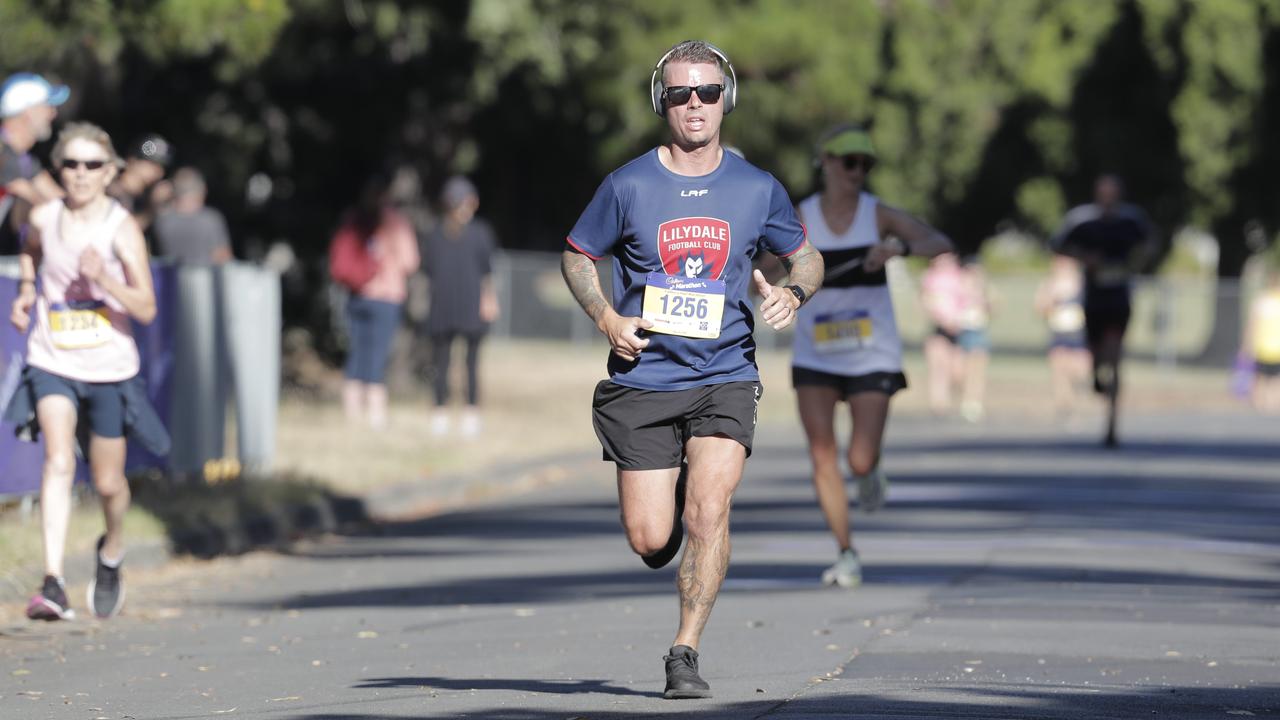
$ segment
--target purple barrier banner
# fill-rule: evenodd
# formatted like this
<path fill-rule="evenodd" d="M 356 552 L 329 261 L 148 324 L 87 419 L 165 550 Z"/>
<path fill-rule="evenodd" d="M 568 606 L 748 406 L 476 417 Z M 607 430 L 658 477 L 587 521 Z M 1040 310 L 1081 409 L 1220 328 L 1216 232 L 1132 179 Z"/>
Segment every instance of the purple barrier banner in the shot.
<path fill-rule="evenodd" d="M 148 327 L 134 322 L 133 331 L 141 356 L 141 374 L 146 381 L 149 399 L 167 428 L 169 423 L 171 384 L 174 364 L 173 327 L 177 300 L 175 267 L 153 262 L 152 271 L 157 303 L 157 317 Z M 19 441 L 11 424 L 0 421 L 0 496 L 28 494 L 39 491 L 44 442 L 34 443 Z M 0 411 L 6 406 L 21 380 L 26 350 L 26 337 L 18 333 L 9 320 L 9 310 L 17 294 L 18 284 L 15 278 L 0 277 Z M 167 467 L 166 459 L 155 457 L 136 444 L 130 444 L 127 465 L 129 471 Z M 82 481 L 88 478 L 86 467 L 82 461 L 78 464 L 77 479 Z"/>
<path fill-rule="evenodd" d="M 15 427 L 0 420 L 0 496 L 27 494 L 39 490 L 43 451 L 43 443 L 36 444 L 19 441 L 15 436 Z M 13 302 L 17 295 L 18 285 L 16 278 L 0 277 L 0 404 L 0 408 L 6 406 L 21 380 L 26 350 L 26 336 L 17 331 L 9 320 L 9 313 Z"/>

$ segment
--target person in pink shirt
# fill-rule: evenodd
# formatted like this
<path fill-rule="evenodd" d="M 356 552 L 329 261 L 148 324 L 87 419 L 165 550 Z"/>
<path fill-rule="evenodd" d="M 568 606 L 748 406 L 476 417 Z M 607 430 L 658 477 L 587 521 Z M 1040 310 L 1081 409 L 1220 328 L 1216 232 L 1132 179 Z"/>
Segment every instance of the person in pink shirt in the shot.
<path fill-rule="evenodd" d="M 110 617 L 119 611 L 125 596 L 119 568 L 124 554 L 123 523 L 131 498 L 125 474 L 126 436 L 145 401 L 131 391 L 140 370 L 139 353 L 131 332 L 131 320 L 149 324 L 157 313 L 147 248 L 139 227 L 126 210 L 104 192 L 122 164 L 107 133 L 92 124 L 75 122 L 62 130 L 51 156 L 67 196 L 35 206 L 21 256 L 20 291 L 11 308 L 10 320 L 21 333 L 30 330 L 21 399 L 34 403 L 35 418 L 45 441 L 41 504 L 46 575 L 40 593 L 30 601 L 26 613 L 33 619 L 66 619 L 75 616 L 66 598 L 63 567 L 78 426 L 88 425 L 87 456 L 94 486 L 103 504 L 106 532 L 97 543 L 97 569 L 88 593 L 89 606 L 98 617 Z"/>
<path fill-rule="evenodd" d="M 351 291 L 346 310 L 349 337 L 343 394 L 344 412 L 349 420 L 366 422 L 376 430 L 385 427 L 387 420 L 387 394 L 385 376 L 393 342 L 401 321 L 403 305 L 407 297 L 408 278 L 418 269 L 420 261 L 416 236 L 409 220 L 389 206 L 386 178 L 379 175 L 366 182 L 356 206 L 350 210 L 334 237 L 330 250 L 330 271 L 333 278 Z"/>
<path fill-rule="evenodd" d="M 961 313 L 964 303 L 964 275 L 958 257 L 952 253 L 945 253 L 934 257 L 925 273 L 922 282 L 922 304 L 933 328 L 924 340 L 924 352 L 928 373 L 928 395 L 930 409 L 935 416 L 947 415 L 951 408 L 953 390 L 963 379 L 963 355 L 957 344 L 961 331 Z"/>

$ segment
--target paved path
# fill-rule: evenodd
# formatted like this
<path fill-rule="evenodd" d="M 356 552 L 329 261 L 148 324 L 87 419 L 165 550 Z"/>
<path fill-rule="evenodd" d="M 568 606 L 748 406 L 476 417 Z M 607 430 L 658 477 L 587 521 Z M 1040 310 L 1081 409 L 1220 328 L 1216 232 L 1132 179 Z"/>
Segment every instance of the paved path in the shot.
<path fill-rule="evenodd" d="M 672 570 L 650 572 L 628 553 L 618 527 L 609 470 L 500 504 L 386 528 L 384 533 L 305 544 L 291 556 L 264 553 L 206 564 L 191 563 L 135 584 L 127 615 L 108 623 L 12 624 L 0 630 L 0 718 L 271 718 L 297 720 L 416 718 L 607 719 L 675 714 L 730 718 L 1280 718 L 1280 424 L 1241 414 L 1195 418 L 1175 414 L 1129 422 L 1127 448 L 1104 454 L 1086 436 L 1056 439 L 1042 428 L 994 424 L 979 428 L 900 420 L 893 424 L 886 466 L 893 480 L 890 507 L 875 516 L 856 516 L 858 544 L 867 566 L 865 587 L 853 592 L 816 587 L 815 579 L 833 554 L 806 479 L 804 455 L 793 432 L 763 432 L 734 511 L 734 563 L 703 643 L 702 669 L 717 695 L 710 701 L 663 701 L 661 658 L 673 634 L 676 611 Z"/>

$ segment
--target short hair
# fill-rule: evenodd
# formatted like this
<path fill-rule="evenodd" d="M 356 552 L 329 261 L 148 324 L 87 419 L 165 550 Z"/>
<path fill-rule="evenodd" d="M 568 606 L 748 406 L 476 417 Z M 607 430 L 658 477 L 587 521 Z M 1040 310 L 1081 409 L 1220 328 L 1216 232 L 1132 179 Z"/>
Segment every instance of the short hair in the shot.
<path fill-rule="evenodd" d="M 207 185 L 203 176 L 196 168 L 187 166 L 179 169 L 173 175 L 172 183 L 175 196 L 179 197 L 198 194 L 202 195 L 207 194 Z"/>
<path fill-rule="evenodd" d="M 51 159 L 54 165 L 60 166 L 65 159 L 66 147 L 71 141 L 79 139 L 89 141 L 100 145 L 107 153 L 109 162 L 118 169 L 123 166 L 123 161 L 116 151 L 108 133 L 98 126 L 88 122 L 74 122 L 66 125 L 60 132 L 51 153 Z"/>
<path fill-rule="evenodd" d="M 668 52 L 663 62 L 660 77 L 665 81 L 665 69 L 667 65 L 676 62 L 680 62 L 692 64 L 712 64 L 721 70 L 723 76 L 722 57 L 704 41 L 698 40 L 686 40 L 675 45 Z"/>

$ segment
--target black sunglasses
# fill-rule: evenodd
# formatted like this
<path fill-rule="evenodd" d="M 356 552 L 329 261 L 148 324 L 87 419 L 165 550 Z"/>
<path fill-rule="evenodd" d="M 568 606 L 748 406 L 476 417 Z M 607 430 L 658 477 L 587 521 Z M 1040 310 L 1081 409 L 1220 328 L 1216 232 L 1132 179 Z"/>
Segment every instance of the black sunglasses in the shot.
<path fill-rule="evenodd" d="M 700 101 L 705 104 L 714 104 L 718 102 L 725 87 L 723 84 L 705 84 L 697 86 L 669 86 L 665 88 L 663 93 L 667 106 L 681 106 L 687 104 L 695 91 Z"/>
<path fill-rule="evenodd" d="M 104 160 L 84 160 L 66 159 L 61 162 L 60 167 L 64 170 L 75 170 L 83 167 L 88 170 L 92 171 L 100 169 L 109 163 Z"/>
<path fill-rule="evenodd" d="M 861 167 L 864 172 L 870 172 L 876 163 L 876 159 L 866 155 L 853 154 L 839 156 L 831 155 L 830 157 L 837 158 L 841 161 L 843 166 L 846 171 L 851 171 L 857 168 Z"/>

